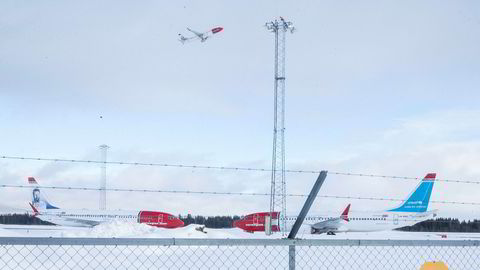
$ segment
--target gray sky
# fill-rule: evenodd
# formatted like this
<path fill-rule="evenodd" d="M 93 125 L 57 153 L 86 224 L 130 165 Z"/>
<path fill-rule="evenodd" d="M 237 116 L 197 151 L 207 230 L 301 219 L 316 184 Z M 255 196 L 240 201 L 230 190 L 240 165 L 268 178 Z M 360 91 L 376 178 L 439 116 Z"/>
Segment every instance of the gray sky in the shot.
<path fill-rule="evenodd" d="M 60 2 L 56 1 L 1 1 L 0 9 L 0 155 L 33 156 L 88 159 L 99 159 L 98 145 L 105 143 L 111 146 L 109 160 L 237 166 L 269 167 L 271 155 L 273 96 L 273 36 L 262 25 L 280 14 L 293 22 L 299 31 L 287 37 L 287 167 L 293 169 L 322 169 L 420 177 L 429 172 L 437 172 L 439 178 L 480 181 L 480 110 L 479 106 L 480 64 L 480 3 L 476 1 L 230 1 L 101 1 Z M 240 192 L 269 192 L 270 174 L 122 166 L 110 166 L 108 170 L 109 187 L 204 190 Z M 174 213 L 213 214 L 241 214 L 268 209 L 268 198 L 264 197 L 116 193 L 108 195 L 108 208 L 156 209 Z M 27 176 L 35 176 L 42 185 L 98 187 L 99 167 L 90 165 L 0 160 L 0 182 L 8 184 L 25 184 Z M 384 180 L 330 175 L 320 193 L 328 195 L 405 198 L 417 183 L 411 180 Z M 478 185 L 438 182 L 431 200 L 478 202 Z M 395 206 L 396 202 L 385 202 L 333 199 L 319 199 L 314 206 L 315 211 L 340 211 L 351 201 L 353 211 L 384 209 Z M 65 208 L 97 208 L 98 200 L 96 192 L 47 192 L 53 202 Z M 201 31 L 221 25 L 225 30 L 207 42 L 182 44 L 177 41 L 177 33 L 186 33 L 186 26 Z M 287 174 L 288 193 L 307 193 L 317 176 Z M 1 189 L 2 205 L 25 207 L 29 198 L 27 190 Z M 433 204 L 448 215 L 473 215 L 479 219 L 478 207 Z M 288 199 L 288 212 L 297 212 L 304 199 Z"/>

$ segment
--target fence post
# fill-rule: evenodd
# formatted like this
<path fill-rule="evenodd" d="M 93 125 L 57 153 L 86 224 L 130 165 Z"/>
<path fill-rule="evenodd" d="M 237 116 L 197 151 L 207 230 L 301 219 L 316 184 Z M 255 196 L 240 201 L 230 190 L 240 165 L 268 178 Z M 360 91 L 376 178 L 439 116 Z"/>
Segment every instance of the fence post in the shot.
<path fill-rule="evenodd" d="M 321 171 L 315 183 L 300 212 L 288 236 L 289 239 L 293 239 L 295 238 L 298 231 L 310 209 L 310 208 L 314 201 L 324 181 L 327 176 L 327 171 Z"/>
<path fill-rule="evenodd" d="M 289 245 L 289 270 L 294 270 L 295 268 L 295 245 Z"/>

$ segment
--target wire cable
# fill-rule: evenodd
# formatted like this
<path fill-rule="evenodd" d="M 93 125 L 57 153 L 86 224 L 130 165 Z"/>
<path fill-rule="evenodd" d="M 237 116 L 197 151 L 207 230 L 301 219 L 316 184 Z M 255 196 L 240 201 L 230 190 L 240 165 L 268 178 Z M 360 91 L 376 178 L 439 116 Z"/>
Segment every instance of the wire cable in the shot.
<path fill-rule="evenodd" d="M 200 165 L 182 164 L 160 163 L 135 162 L 115 161 L 84 160 L 76 159 L 49 158 L 35 157 L 9 156 L 0 156 L 1 159 L 16 160 L 42 161 L 57 162 L 85 163 L 92 164 L 104 164 L 121 165 L 144 166 L 170 167 L 175 168 L 201 169 L 212 170 L 248 171 L 272 172 L 272 169 L 264 168 L 241 167 L 229 166 L 216 166 Z M 328 171 L 329 174 L 347 176 L 367 177 L 372 178 L 410 180 L 420 180 L 423 178 L 416 177 L 374 174 L 348 172 Z M 480 181 L 461 180 L 451 179 L 434 179 L 438 182 L 445 182 L 469 184 L 480 184 Z M 296 170 L 286 169 L 285 173 L 295 173 L 318 174 L 322 171 L 320 170 Z"/>
<path fill-rule="evenodd" d="M 0 188 L 31 188 L 36 187 L 45 189 L 64 190 L 98 191 L 103 190 L 115 192 L 133 192 L 156 193 L 186 194 L 213 195 L 225 195 L 248 196 L 270 196 L 270 193 L 242 192 L 231 192 L 209 191 L 174 190 L 146 189 L 138 189 L 116 188 L 109 188 L 105 189 L 88 187 L 72 187 L 50 186 L 42 186 L 20 185 L 15 185 L 1 184 Z M 392 201 L 403 202 L 406 201 L 402 199 L 388 198 L 369 197 L 353 196 L 324 195 L 318 195 L 317 197 L 325 198 L 344 199 L 364 200 L 387 201 Z M 447 201 L 444 200 L 440 201 L 431 200 L 430 203 L 465 205 L 480 205 L 478 202 L 469 202 Z M 286 194 L 286 196 L 293 197 L 307 197 L 310 195 L 302 194 Z"/>

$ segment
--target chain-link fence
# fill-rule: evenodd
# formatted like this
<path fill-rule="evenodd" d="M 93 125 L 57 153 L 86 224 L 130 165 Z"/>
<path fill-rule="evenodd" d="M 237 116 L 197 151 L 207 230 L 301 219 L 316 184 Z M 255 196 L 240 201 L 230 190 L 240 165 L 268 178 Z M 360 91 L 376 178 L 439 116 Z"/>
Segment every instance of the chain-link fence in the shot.
<path fill-rule="evenodd" d="M 8 237 L 0 239 L 0 269 L 260 269 L 414 269 L 419 269 L 427 261 L 442 261 L 451 269 L 480 269 L 480 241 L 474 240 L 457 241 L 453 240 L 297 240 L 275 239 L 179 239 L 97 238 L 25 238 Z"/>

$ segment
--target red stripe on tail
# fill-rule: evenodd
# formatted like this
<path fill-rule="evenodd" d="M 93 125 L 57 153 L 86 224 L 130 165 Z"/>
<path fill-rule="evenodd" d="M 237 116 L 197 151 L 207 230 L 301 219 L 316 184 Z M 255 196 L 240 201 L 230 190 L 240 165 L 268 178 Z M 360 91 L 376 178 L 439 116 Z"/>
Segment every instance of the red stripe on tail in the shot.
<path fill-rule="evenodd" d="M 436 177 L 436 173 L 428 173 L 424 178 L 424 180 L 434 180 Z"/>
<path fill-rule="evenodd" d="M 28 183 L 31 184 L 37 184 L 37 183 L 34 177 L 28 177 Z"/>

